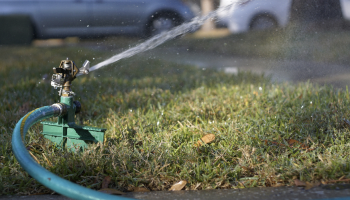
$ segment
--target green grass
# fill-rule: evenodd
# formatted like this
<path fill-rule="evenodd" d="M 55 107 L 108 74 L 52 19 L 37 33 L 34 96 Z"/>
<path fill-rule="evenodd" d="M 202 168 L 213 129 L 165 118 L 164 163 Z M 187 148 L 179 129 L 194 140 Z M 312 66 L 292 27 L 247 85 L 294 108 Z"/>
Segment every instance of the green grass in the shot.
<path fill-rule="evenodd" d="M 79 78 L 73 82 L 73 91 L 77 94 L 76 99 L 82 102 L 82 112 L 77 118 L 78 124 L 107 128 L 105 144 L 92 146 L 83 153 L 73 153 L 57 149 L 40 135 L 41 125 L 34 126 L 30 131 L 27 144 L 28 148 L 44 167 L 56 174 L 81 185 L 98 190 L 104 177 L 112 176 L 110 187 L 126 192 L 134 187 L 145 187 L 151 190 L 166 190 L 174 183 L 180 180 L 187 180 L 187 190 L 200 189 L 255 187 L 260 186 L 292 185 L 293 176 L 305 181 L 325 180 L 334 180 L 344 176 L 350 179 L 349 130 L 343 120 L 349 117 L 349 92 L 325 86 L 321 87 L 305 83 L 297 85 L 283 84 L 271 84 L 266 78 L 248 73 L 242 73 L 231 75 L 212 70 L 202 70 L 189 66 L 173 64 L 152 59 L 144 60 L 130 58 Z M 13 129 L 17 121 L 26 113 L 38 107 L 49 105 L 58 101 L 57 91 L 52 88 L 47 80 L 41 80 L 46 73 L 50 79 L 52 67 L 58 66 L 61 59 L 69 58 L 75 60 L 79 67 L 85 59 L 96 58 L 94 63 L 108 57 L 100 52 L 76 47 L 46 48 L 20 47 L 0 48 L 0 86 L 1 91 L 0 112 L 0 194 L 23 194 L 44 193 L 51 192 L 31 178 L 20 166 L 12 154 L 10 140 Z M 216 135 L 215 142 L 198 147 L 193 146 L 200 138 L 209 133 Z M 287 143 L 291 138 L 309 146 L 309 150 L 297 146 L 289 147 Z"/>

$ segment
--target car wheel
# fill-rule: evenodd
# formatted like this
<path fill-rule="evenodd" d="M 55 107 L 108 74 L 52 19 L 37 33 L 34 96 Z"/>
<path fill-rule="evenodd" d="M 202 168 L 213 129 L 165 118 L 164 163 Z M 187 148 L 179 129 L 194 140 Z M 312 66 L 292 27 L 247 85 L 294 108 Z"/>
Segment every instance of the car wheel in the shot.
<path fill-rule="evenodd" d="M 148 36 L 152 36 L 168 31 L 174 27 L 182 23 L 178 16 L 175 15 L 177 14 L 162 14 L 164 15 L 160 15 L 153 17 L 149 23 L 147 34 Z"/>
<path fill-rule="evenodd" d="M 255 17 L 254 17 L 250 25 L 250 30 L 261 30 L 277 28 L 278 25 L 275 19 L 272 17 L 268 15 L 259 15 Z"/>

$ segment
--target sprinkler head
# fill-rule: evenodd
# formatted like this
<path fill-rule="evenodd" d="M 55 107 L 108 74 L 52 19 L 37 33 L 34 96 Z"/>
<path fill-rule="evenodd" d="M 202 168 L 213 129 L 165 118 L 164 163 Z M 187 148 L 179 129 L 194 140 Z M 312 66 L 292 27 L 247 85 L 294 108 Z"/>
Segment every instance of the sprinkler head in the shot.
<path fill-rule="evenodd" d="M 90 62 L 87 59 L 84 63 L 82 68 L 78 69 L 73 61 L 68 59 L 66 60 L 62 60 L 60 63 L 59 67 L 55 68 L 52 69 L 54 73 L 52 77 L 51 84 L 55 89 L 60 88 L 59 95 L 59 96 L 63 96 L 67 97 L 75 95 L 73 91 L 71 89 L 71 82 L 76 78 L 78 74 L 80 75 L 89 73 Z"/>

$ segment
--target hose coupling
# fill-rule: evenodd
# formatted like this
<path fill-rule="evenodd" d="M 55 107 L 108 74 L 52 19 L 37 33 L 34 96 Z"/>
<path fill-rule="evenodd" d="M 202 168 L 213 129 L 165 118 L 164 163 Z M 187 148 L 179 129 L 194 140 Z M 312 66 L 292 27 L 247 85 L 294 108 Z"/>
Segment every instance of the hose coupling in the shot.
<path fill-rule="evenodd" d="M 66 114 L 67 114 L 68 110 L 67 105 L 66 105 L 62 103 L 56 103 L 50 106 L 54 109 L 55 115 L 55 117 L 60 117 Z"/>

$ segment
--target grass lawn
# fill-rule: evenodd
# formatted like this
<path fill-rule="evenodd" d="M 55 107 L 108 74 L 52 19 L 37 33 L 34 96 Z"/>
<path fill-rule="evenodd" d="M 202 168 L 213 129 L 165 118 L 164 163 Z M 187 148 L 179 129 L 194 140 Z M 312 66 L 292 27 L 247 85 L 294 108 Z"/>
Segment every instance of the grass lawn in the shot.
<path fill-rule="evenodd" d="M 94 145 L 82 153 L 73 153 L 57 149 L 40 135 L 40 125 L 34 126 L 30 131 L 27 146 L 35 158 L 50 171 L 76 183 L 96 190 L 100 189 L 104 177 L 110 176 L 112 181 L 109 187 L 124 191 L 131 191 L 136 187 L 143 187 L 152 190 L 165 190 L 170 188 L 172 184 L 181 180 L 187 180 L 186 190 L 245 187 L 293 185 L 293 179 L 299 179 L 303 181 L 330 183 L 335 180 L 349 180 L 350 174 L 349 139 L 349 127 L 344 120 L 350 117 L 349 91 L 338 90 L 331 87 L 320 87 L 306 83 L 298 85 L 282 84 L 272 84 L 266 78 L 248 73 L 242 73 L 231 75 L 212 70 L 202 70 L 192 67 L 163 62 L 154 59 L 142 60 L 131 58 L 111 65 L 88 75 L 77 78 L 73 83 L 73 91 L 77 94 L 75 98 L 82 103 L 82 111 L 77 118 L 77 124 L 107 128 L 105 145 Z M 95 63 L 108 57 L 101 52 L 75 47 L 45 48 L 23 47 L 0 47 L 0 89 L 1 93 L 0 110 L 0 194 L 34 194 L 51 192 L 30 177 L 21 168 L 12 153 L 10 141 L 13 129 L 17 121 L 28 112 L 38 107 L 52 104 L 58 101 L 57 91 L 52 88 L 49 83 L 53 67 L 58 67 L 60 60 L 70 57 L 80 67 L 85 59 L 89 59 Z M 195 145 L 201 138 L 209 134 L 215 134 L 215 139 L 212 143 Z"/>

